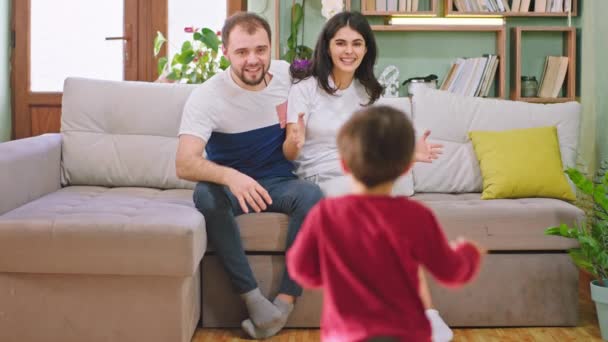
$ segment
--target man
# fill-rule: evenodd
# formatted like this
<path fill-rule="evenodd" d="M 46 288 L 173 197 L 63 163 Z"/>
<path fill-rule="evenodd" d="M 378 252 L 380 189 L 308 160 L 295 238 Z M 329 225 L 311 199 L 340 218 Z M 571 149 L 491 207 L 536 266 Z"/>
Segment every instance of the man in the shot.
<path fill-rule="evenodd" d="M 193 195 L 196 207 L 205 216 L 208 239 L 215 247 L 236 291 L 242 296 L 251 318 L 242 322 L 243 329 L 254 338 L 270 337 L 281 330 L 293 308 L 295 298 L 301 295 L 302 288 L 293 281 L 286 269 L 277 296 L 272 303 L 261 294 L 244 251 L 235 217 L 242 214 L 265 211 L 286 213 L 290 216 L 287 237 L 287 249 L 291 246 L 306 214 L 323 197 L 320 189 L 312 183 L 300 180 L 292 173 L 292 164 L 283 156 L 282 149 L 285 133 L 279 123 L 278 108 L 285 103 L 291 83 L 287 63 L 283 61 L 270 61 L 271 37 L 269 24 L 255 13 L 238 13 L 227 19 L 222 30 L 223 54 L 231 63 L 230 68 L 210 79 L 193 91 L 185 106 L 180 131 L 176 163 L 177 177 L 198 182 Z M 207 153 L 207 160 L 203 156 L 204 149 Z"/>

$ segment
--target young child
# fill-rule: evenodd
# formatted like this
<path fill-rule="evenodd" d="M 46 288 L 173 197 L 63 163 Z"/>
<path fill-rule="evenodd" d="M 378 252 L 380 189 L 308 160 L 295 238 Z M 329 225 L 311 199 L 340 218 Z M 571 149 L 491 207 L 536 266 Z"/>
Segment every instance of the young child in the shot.
<path fill-rule="evenodd" d="M 304 287 L 323 289 L 324 297 L 321 325 L 323 341 L 340 342 L 383 340 L 390 338 L 395 341 L 431 341 L 431 328 L 418 293 L 418 269 L 421 264 L 437 279 L 448 286 L 458 286 L 470 281 L 478 271 L 482 250 L 474 244 L 461 239 L 450 245 L 431 210 L 421 204 L 406 197 L 391 197 L 390 193 L 395 180 L 410 169 L 413 159 L 415 136 L 413 127 L 403 112 L 388 106 L 371 106 L 357 112 L 344 124 L 338 135 L 338 146 L 344 170 L 353 177 L 353 194 L 341 197 L 324 199 L 309 212 L 294 243 L 287 253 L 287 266 L 294 280 Z"/>

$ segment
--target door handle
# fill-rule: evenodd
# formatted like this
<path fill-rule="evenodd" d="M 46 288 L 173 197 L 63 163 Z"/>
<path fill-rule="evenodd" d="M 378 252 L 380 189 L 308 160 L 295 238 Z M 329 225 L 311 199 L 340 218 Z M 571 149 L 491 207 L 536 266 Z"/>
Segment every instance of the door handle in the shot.
<path fill-rule="evenodd" d="M 124 40 L 124 49 L 125 67 L 131 67 L 132 60 L 131 56 L 132 54 L 130 50 L 133 48 L 133 44 L 131 44 L 132 38 L 128 35 L 133 35 L 133 25 L 129 24 L 125 25 L 126 36 L 121 36 L 105 37 L 105 41 L 120 40 Z"/>
<path fill-rule="evenodd" d="M 130 37 L 105 37 L 105 40 L 109 41 L 110 40 L 122 40 L 129 41 L 130 39 Z"/>

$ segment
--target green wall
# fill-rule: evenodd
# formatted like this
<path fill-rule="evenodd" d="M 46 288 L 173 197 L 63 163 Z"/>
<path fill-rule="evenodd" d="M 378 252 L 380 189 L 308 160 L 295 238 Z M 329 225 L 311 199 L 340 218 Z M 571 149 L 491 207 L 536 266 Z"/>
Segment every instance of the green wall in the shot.
<path fill-rule="evenodd" d="M 605 65 L 608 60 L 608 47 L 606 46 L 608 33 L 608 23 L 604 15 L 608 9 L 608 1 L 596 1 L 588 0 L 583 2 L 582 28 L 581 63 L 581 102 L 584 108 L 581 132 L 581 156 L 584 161 L 589 164 L 589 171 L 593 172 L 601 160 L 608 160 L 608 102 L 606 98 L 608 94 L 608 70 Z"/>
<path fill-rule="evenodd" d="M 0 142 L 3 141 L 9 140 L 11 136 L 11 118 L 10 95 L 9 81 L 10 79 L 10 62 L 9 58 L 10 44 L 10 5 L 9 0 L 0 0 Z"/>

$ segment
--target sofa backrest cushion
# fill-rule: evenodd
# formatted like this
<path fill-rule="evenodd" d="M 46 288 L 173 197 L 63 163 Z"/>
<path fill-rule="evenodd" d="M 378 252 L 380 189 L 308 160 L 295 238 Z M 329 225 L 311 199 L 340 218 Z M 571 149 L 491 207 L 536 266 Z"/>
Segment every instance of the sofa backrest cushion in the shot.
<path fill-rule="evenodd" d="M 557 126 L 561 157 L 564 168 L 575 166 L 579 132 L 579 126 L 581 106 L 577 101 L 557 104 L 540 104 L 462 96 L 443 91 L 420 87 L 415 93 L 412 100 L 414 123 L 417 132 L 421 132 L 425 129 L 431 129 L 430 140 L 444 144 L 444 154 L 432 163 L 416 163 L 413 170 L 415 192 L 434 192 L 455 193 L 482 192 L 482 178 L 477 158 L 468 135 L 468 131 L 481 130 L 503 130 L 549 126 Z"/>
<path fill-rule="evenodd" d="M 93 185 L 113 187 L 124 186 L 157 188 L 161 189 L 182 188 L 193 188 L 193 183 L 180 180 L 176 177 L 175 166 L 175 158 L 178 140 L 177 135 L 184 105 L 190 93 L 196 86 L 188 85 L 122 81 L 110 81 L 75 78 L 69 78 L 65 81 L 62 107 L 61 132 L 63 136 L 62 157 L 62 185 Z"/>

